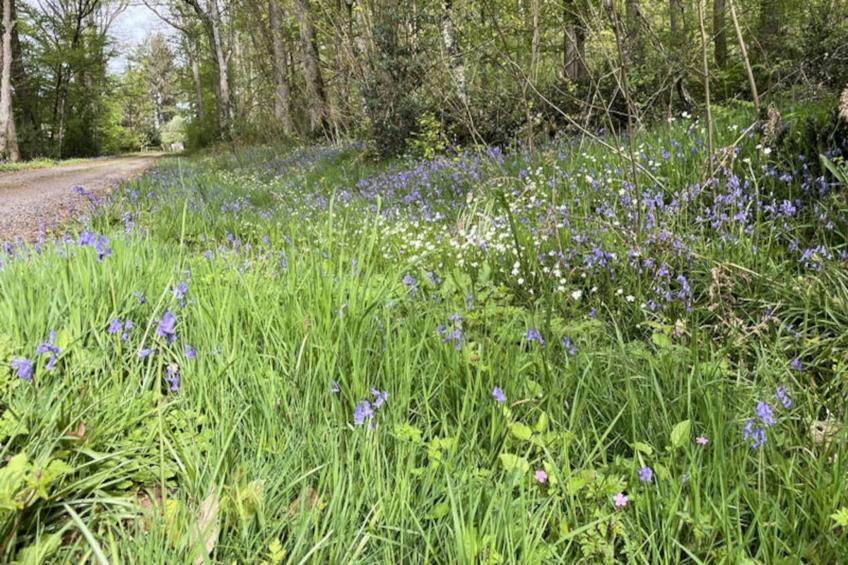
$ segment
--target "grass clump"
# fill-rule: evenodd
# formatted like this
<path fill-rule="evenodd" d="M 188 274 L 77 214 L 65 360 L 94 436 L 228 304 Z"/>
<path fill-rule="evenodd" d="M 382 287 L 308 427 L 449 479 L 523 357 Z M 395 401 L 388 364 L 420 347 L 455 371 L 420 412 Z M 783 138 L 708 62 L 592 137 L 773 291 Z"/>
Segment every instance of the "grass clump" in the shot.
<path fill-rule="evenodd" d="M 703 125 L 684 118 L 634 139 L 641 168 L 639 201 L 614 137 L 600 143 L 564 143 L 529 154 L 496 150 L 379 165 L 359 159 L 360 146 L 321 146 L 279 153 L 270 148 L 166 162 L 112 196 L 72 238 L 9 251 L 0 274 L 0 341 L 3 458 L 0 527 L 4 561 L 39 554 L 47 560 L 280 562 L 763 562 L 839 562 L 845 546 L 845 410 L 848 310 L 844 187 L 817 166 L 819 155 L 782 156 L 747 129 L 747 114 L 726 112 L 717 117 L 716 146 L 736 148 L 718 153 L 716 178 L 704 179 Z"/>

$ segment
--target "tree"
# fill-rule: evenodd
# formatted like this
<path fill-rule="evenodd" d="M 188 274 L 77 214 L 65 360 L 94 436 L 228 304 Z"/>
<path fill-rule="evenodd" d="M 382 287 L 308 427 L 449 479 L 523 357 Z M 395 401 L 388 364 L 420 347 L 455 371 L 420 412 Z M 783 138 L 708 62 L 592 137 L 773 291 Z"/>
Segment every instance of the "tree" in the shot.
<path fill-rule="evenodd" d="M 577 0 L 566 0 L 563 5 L 563 76 L 574 82 L 581 82 L 586 76 L 585 28 L 581 19 L 582 15 L 577 6 Z"/>
<path fill-rule="evenodd" d="M 287 62 L 288 58 L 282 21 L 282 14 L 279 4 L 279 0 L 269 0 L 269 14 L 272 42 L 272 66 L 275 86 L 274 99 L 274 115 L 283 127 L 283 131 L 287 134 L 292 134 L 294 126 L 291 114 L 291 93 L 288 79 Z"/>
<path fill-rule="evenodd" d="M 12 37 L 16 23 L 12 18 L 12 0 L 3 0 L 3 25 L 2 48 L 2 78 L 0 78 L 0 157 L 4 157 L 13 162 L 18 161 L 20 157 L 17 140 L 14 115 L 12 109 L 12 94 L 11 81 L 13 52 L 12 51 Z"/>
<path fill-rule="evenodd" d="M 232 102 L 230 92 L 229 65 L 232 52 L 225 44 L 222 28 L 223 24 L 222 10 L 219 0 L 206 0 L 205 4 L 201 4 L 201 0 L 184 0 L 194 11 L 200 20 L 213 54 L 217 78 L 216 85 L 216 96 L 218 104 L 218 116 L 220 135 L 222 139 L 227 140 L 232 139 Z"/>
<path fill-rule="evenodd" d="M 322 132 L 326 134 L 329 130 L 327 121 L 328 107 L 323 78 L 321 72 L 318 45 L 310 7 L 308 0 L 295 0 L 296 14 L 300 34 L 302 54 L 302 64 L 306 86 L 306 93 L 309 115 L 310 132 L 314 135 Z"/>
<path fill-rule="evenodd" d="M 725 0 L 714 0 L 713 7 L 713 26 L 714 48 L 714 54 L 717 67 L 723 70 L 727 65 L 728 53 L 726 27 L 726 13 Z"/>

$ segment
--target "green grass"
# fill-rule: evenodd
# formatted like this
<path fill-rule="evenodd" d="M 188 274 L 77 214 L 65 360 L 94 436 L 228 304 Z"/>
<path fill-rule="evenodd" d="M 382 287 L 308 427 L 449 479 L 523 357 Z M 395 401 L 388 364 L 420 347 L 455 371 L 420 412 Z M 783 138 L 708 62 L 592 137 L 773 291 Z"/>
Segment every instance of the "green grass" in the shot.
<path fill-rule="evenodd" d="M 45 169 L 90 163 L 95 163 L 104 158 L 75 158 L 59 160 L 41 157 L 29 160 L 16 162 L 8 162 L 0 163 L 0 173 L 6 172 L 29 171 L 27 170 Z M 107 157 L 108 158 L 118 158 L 138 156 L 144 156 L 159 153 L 143 152 L 136 152 Z"/>
<path fill-rule="evenodd" d="M 76 159 L 58 160 L 46 158 L 38 158 L 26 161 L 0 163 L 0 172 L 11 172 L 51 168 L 84 163 L 94 161 L 94 159 Z"/>
<path fill-rule="evenodd" d="M 695 221 L 714 196 L 711 188 L 637 236 L 620 199 L 622 161 L 599 145 L 551 147 L 498 164 L 489 160 L 375 164 L 360 159 L 358 147 L 318 147 L 281 153 L 269 148 L 162 163 L 91 217 L 87 230 L 108 236 L 110 252 L 99 262 L 95 246 L 51 245 L 4 262 L 0 278 L 0 432 L 5 467 L 0 470 L 0 560 L 26 562 L 37 550 L 47 562 L 193 562 L 211 551 L 210 562 L 329 563 L 680 563 L 836 563 L 845 558 L 845 531 L 831 515 L 847 505 L 845 432 L 848 278 L 837 252 L 845 248 L 846 206 L 840 190 L 815 198 L 800 192 L 801 176 L 785 183 L 759 167 L 800 168 L 778 153 L 766 157 L 751 137 L 731 168 L 751 183 L 744 193 L 803 200 L 804 208 L 785 224 L 751 205 L 752 231 Z M 701 178 L 704 160 L 697 127 L 685 121 L 647 133 L 637 140 L 659 185 L 643 176 L 640 188 L 664 195 L 666 204 Z M 638 236 L 641 256 L 669 266 L 671 299 L 653 311 L 647 306 L 662 275 L 627 265 Z M 769 401 L 776 420 L 763 447 L 753 450 L 741 434 L 758 400 Z M 357 403 L 371 396 L 372 387 L 390 394 L 368 425 L 353 422 Z M 726 146 L 747 123 L 745 114 L 719 113 L 716 138 Z M 53 329 L 60 352 L 52 372 L 35 349 Z M 819 242 L 832 257 L 819 253 L 805 269 L 790 243 L 794 237 L 802 250 Z M 32 382 L 17 378 L 9 363 L 22 356 L 36 360 Z M 156 335 L 165 310 L 177 316 L 175 342 Z M 125 341 L 106 330 L 115 319 L 135 322 Z M 595 245 L 610 253 L 605 268 L 584 263 Z M 788 410 L 771 396 L 783 385 L 793 400 Z M 169 365 L 180 369 L 178 392 L 167 381 Z M 549 252 L 575 256 L 557 270 Z M 650 465 L 653 482 L 640 483 L 636 471 Z M 685 275 L 692 292 L 682 299 L 677 274 Z M 824 442 L 809 431 L 813 424 L 830 429 Z M 544 335 L 545 345 L 525 339 L 532 327 Z M 615 509 L 615 494 L 627 493 L 627 507 Z M 820 213 L 833 218 L 835 228 L 822 228 Z M 173 291 L 184 280 L 188 291 L 182 300 Z M 493 388 L 501 387 L 508 401 L 498 404 Z M 538 469 L 548 473 L 544 485 L 533 477 Z M 568 207 L 552 222 L 550 208 Z M 804 370 L 789 368 L 797 356 Z"/>

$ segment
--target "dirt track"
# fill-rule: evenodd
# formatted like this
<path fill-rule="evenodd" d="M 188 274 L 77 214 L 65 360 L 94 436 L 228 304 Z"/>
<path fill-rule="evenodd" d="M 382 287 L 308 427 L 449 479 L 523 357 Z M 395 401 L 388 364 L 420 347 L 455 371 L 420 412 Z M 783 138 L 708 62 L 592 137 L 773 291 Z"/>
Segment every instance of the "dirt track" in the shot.
<path fill-rule="evenodd" d="M 19 237 L 29 240 L 33 239 L 40 229 L 48 231 L 53 229 L 70 214 L 74 206 L 78 208 L 86 204 L 86 199 L 74 193 L 73 188 L 79 185 L 101 197 L 121 181 L 131 178 L 141 173 L 154 163 L 157 156 L 144 156 L 97 160 L 85 163 L 50 168 L 0 173 L 0 242 Z"/>

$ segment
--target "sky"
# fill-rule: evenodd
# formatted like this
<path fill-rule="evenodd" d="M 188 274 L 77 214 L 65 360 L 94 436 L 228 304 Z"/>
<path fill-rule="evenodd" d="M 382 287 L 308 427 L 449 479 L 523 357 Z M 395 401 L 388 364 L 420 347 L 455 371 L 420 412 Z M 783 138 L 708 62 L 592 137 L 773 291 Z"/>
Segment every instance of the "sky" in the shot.
<path fill-rule="evenodd" d="M 112 72 L 121 72 L 126 64 L 126 55 L 133 47 L 139 43 L 150 33 L 158 31 L 168 34 L 173 33 L 173 29 L 162 21 L 142 3 L 132 5 L 119 15 L 113 24 L 110 34 L 116 42 L 116 50 L 119 56 L 110 61 L 109 67 Z"/>

